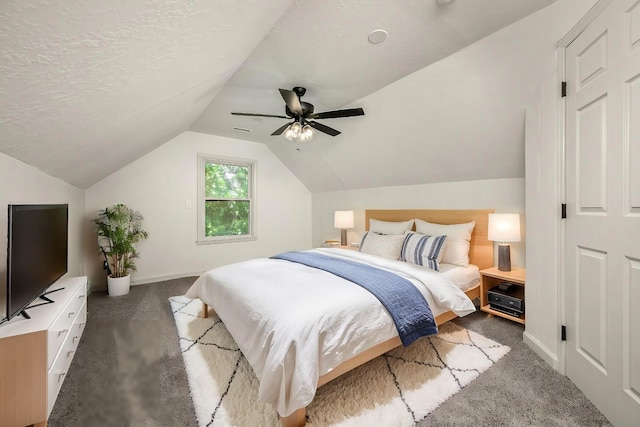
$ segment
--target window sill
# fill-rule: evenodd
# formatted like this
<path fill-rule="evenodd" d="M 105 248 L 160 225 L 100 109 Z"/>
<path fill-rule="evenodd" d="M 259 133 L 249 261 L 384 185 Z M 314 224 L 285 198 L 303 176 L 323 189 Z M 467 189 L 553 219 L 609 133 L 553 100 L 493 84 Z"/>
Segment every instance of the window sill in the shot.
<path fill-rule="evenodd" d="M 223 243 L 244 242 L 249 241 L 253 241 L 257 240 L 257 236 L 223 236 L 225 237 L 212 238 L 197 240 L 196 243 L 198 245 L 206 245 Z"/>

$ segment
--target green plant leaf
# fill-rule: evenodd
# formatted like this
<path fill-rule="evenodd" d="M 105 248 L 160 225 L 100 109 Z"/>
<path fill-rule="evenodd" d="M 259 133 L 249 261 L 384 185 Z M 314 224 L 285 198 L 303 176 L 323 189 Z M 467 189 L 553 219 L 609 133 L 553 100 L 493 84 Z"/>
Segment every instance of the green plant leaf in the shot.
<path fill-rule="evenodd" d="M 131 271 L 136 271 L 136 266 L 133 260 L 139 257 L 135 245 L 140 240 L 148 238 L 148 232 L 142 229 L 143 216 L 138 212 L 122 204 L 116 204 L 100 211 L 93 221 L 96 227 L 96 232 L 98 236 L 98 242 L 107 257 L 113 277 L 124 277 Z"/>

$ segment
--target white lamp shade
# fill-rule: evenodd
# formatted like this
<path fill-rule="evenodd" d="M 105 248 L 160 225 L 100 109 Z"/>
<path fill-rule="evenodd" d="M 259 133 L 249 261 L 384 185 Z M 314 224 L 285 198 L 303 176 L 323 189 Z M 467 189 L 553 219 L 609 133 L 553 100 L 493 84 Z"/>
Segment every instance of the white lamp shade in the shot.
<path fill-rule="evenodd" d="M 518 242 L 521 240 L 520 229 L 520 221 L 519 214 L 515 213 L 503 213 L 499 214 L 489 214 L 488 233 L 488 239 L 493 241 L 504 242 Z"/>
<path fill-rule="evenodd" d="M 334 224 L 336 228 L 343 229 L 354 228 L 354 215 L 352 210 L 348 211 L 335 211 Z"/>

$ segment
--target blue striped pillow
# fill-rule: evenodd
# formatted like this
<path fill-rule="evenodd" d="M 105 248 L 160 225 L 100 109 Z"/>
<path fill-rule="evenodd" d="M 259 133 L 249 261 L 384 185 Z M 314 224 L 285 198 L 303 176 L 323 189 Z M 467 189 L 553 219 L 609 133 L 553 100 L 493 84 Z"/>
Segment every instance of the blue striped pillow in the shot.
<path fill-rule="evenodd" d="M 403 261 L 423 266 L 439 272 L 439 265 L 438 258 L 446 240 L 447 235 L 437 236 L 430 236 L 412 232 L 406 235 L 402 246 L 400 259 Z"/>

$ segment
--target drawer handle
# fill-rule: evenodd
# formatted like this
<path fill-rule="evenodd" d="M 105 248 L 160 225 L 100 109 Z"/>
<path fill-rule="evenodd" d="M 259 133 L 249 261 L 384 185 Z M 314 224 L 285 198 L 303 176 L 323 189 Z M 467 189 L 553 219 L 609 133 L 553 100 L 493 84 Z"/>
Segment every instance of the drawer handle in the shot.
<path fill-rule="evenodd" d="M 81 295 L 77 298 L 81 299 L 85 297 L 84 293 L 83 295 Z"/>
<path fill-rule="evenodd" d="M 64 329 L 60 331 L 58 331 L 58 336 L 63 335 L 61 334 L 66 334 L 69 330 L 70 329 Z"/>
<path fill-rule="evenodd" d="M 58 380 L 59 382 L 64 379 L 65 376 L 67 372 L 65 370 L 64 372 L 60 372 L 58 375 Z"/>
<path fill-rule="evenodd" d="M 68 317 L 70 317 L 74 315 L 76 313 L 74 312 L 69 312 Z"/>
<path fill-rule="evenodd" d="M 75 351 L 76 350 L 69 350 L 67 353 L 67 357 L 69 357 L 73 355 Z"/>

